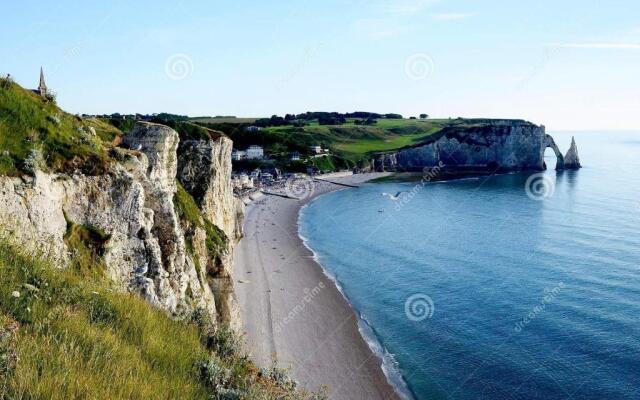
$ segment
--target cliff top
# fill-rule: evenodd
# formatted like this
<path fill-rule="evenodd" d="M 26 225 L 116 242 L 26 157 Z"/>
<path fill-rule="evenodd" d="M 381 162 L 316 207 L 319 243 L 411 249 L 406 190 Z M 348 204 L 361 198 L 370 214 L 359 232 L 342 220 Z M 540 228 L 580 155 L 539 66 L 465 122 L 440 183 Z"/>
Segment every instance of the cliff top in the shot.
<path fill-rule="evenodd" d="M 58 172 L 78 168 L 89 174 L 99 173 L 104 170 L 108 162 L 107 148 L 120 134 L 119 130 L 107 123 L 96 119 L 83 119 L 64 112 L 51 100 L 44 99 L 32 91 L 23 88 L 8 79 L 0 78 L 0 175 L 15 175 L 26 172 L 31 172 L 37 167 Z"/>
<path fill-rule="evenodd" d="M 110 163 L 109 150 L 120 143 L 123 132 L 108 121 L 96 118 L 83 118 L 69 114 L 58 107 L 53 99 L 44 99 L 33 91 L 25 89 L 9 79 L 0 78 L 0 175 L 11 175 L 30 174 L 36 169 L 54 172 L 70 172 L 77 169 L 88 175 L 102 174 Z M 177 131 L 181 140 L 218 140 L 224 133 L 188 122 L 161 121 L 137 122 L 151 125 L 158 122 Z M 133 123 L 121 129 L 131 128 Z"/>
<path fill-rule="evenodd" d="M 224 129 L 234 142 L 234 146 L 241 149 L 253 144 L 261 145 L 271 157 L 282 160 L 286 168 L 291 151 L 304 155 L 309 153 L 309 146 L 318 145 L 331 150 L 331 156 L 313 160 L 330 160 L 337 168 L 353 167 L 355 162 L 368 159 L 372 154 L 393 151 L 422 144 L 434 140 L 441 131 L 448 129 L 462 131 L 470 129 L 482 129 L 489 126 L 499 126 L 534 125 L 527 121 L 515 119 L 487 119 L 481 118 L 465 119 L 461 118 L 451 119 L 409 119 L 385 118 L 376 120 L 375 124 L 367 125 L 360 124 L 357 119 L 352 118 L 343 123 L 335 125 L 321 125 L 315 121 L 303 126 L 277 126 L 264 128 L 258 133 L 243 128 L 242 124 L 238 125 L 207 123 L 207 126 Z M 323 166 L 319 169 L 327 169 Z"/>

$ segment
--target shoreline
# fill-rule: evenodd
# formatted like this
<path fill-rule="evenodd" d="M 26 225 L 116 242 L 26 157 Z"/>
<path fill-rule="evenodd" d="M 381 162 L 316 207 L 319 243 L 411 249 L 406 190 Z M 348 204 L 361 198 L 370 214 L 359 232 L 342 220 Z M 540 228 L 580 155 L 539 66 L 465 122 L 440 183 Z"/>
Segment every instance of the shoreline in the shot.
<path fill-rule="evenodd" d="M 327 271 L 320 261 L 320 257 L 314 249 L 308 244 L 308 239 L 299 233 L 299 236 L 306 248 L 313 253 L 314 261 L 320 266 L 327 278 L 331 280 L 337 289 L 342 295 L 358 318 L 358 329 L 361 335 L 371 350 L 381 362 L 380 366 L 388 382 L 402 399 L 407 400 L 413 400 L 414 396 L 403 377 L 399 369 L 399 365 L 393 356 L 383 345 L 370 324 L 354 306 L 344 291 L 340 283 L 334 275 Z M 300 208 L 298 221 L 299 228 L 301 218 L 306 207 L 314 201 L 325 195 L 349 188 L 342 188 L 334 191 L 327 192 L 314 198 Z"/>
<path fill-rule="evenodd" d="M 299 234 L 298 224 L 302 209 L 319 196 L 347 188 L 326 182 L 315 181 L 313 187 L 313 193 L 301 201 L 273 196 L 264 196 L 247 207 L 245 222 L 245 235 L 236 250 L 233 278 L 240 307 L 247 347 L 252 359 L 261 367 L 269 367 L 276 361 L 279 367 L 291 367 L 291 375 L 305 389 L 317 391 L 326 385 L 328 397 L 332 399 L 401 399 L 408 395 L 394 374 L 389 369 L 394 367 L 393 360 L 379 342 L 372 329 L 351 305 L 336 281 L 320 264 L 315 253 Z M 384 173 L 372 173 L 332 179 L 340 183 L 360 184 L 385 175 Z M 369 328 L 371 335 L 365 332 Z"/>

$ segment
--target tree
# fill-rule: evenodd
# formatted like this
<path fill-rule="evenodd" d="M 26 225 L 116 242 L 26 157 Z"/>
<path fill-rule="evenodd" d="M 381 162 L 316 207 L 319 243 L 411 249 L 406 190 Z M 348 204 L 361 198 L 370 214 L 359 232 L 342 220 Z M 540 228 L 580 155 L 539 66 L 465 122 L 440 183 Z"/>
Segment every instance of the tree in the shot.
<path fill-rule="evenodd" d="M 423 113 L 419 115 L 420 119 L 426 119 L 430 116 L 428 114 L 424 113 Z"/>

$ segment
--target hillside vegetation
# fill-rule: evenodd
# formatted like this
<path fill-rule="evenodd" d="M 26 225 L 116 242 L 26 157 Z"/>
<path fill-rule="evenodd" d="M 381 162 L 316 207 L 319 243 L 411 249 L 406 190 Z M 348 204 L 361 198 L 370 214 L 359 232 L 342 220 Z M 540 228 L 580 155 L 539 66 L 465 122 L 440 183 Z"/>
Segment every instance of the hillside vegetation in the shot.
<path fill-rule="evenodd" d="M 67 243 L 76 246 L 75 257 L 85 258 L 63 271 L 50 261 L 24 254 L 4 238 L 0 242 L 0 380 L 0 398 L 21 399 L 77 399 L 81 398 L 138 399 L 297 399 L 321 397 L 296 391 L 294 383 L 279 369 L 259 370 L 239 351 L 240 339 L 229 329 L 223 326 L 213 331 L 203 313 L 195 313 L 183 322 L 173 321 L 138 297 L 113 290 L 101 271 L 98 250 L 89 243 L 83 244 L 79 250 L 77 239 Z M 84 237 L 75 226 L 70 228 L 70 236 Z"/>
<path fill-rule="evenodd" d="M 63 171 L 78 168 L 88 174 L 97 174 L 103 172 L 108 162 L 108 146 L 120 133 L 118 129 L 103 121 L 96 119 L 84 119 L 65 113 L 57 107 L 54 101 L 43 99 L 37 94 L 25 89 L 5 78 L 0 78 L 0 174 L 16 175 L 20 172 L 31 172 L 38 166 L 46 170 Z"/>

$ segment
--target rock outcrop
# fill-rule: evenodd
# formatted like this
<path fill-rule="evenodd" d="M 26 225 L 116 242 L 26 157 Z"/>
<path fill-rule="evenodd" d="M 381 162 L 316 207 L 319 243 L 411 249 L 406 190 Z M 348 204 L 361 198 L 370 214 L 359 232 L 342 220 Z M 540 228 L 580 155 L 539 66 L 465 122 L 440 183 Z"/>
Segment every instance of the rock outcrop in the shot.
<path fill-rule="evenodd" d="M 89 176 L 78 173 L 71 176 L 47 174 L 37 170 L 34 177 L 0 177 L 0 218 L 3 229 L 13 240 L 31 244 L 47 254 L 60 260 L 62 266 L 70 257 L 64 238 L 69 223 L 94 227 L 108 234 L 104 255 L 107 272 L 118 288 L 139 294 L 151 303 L 177 317 L 188 315 L 197 308 L 206 310 L 214 320 L 237 324 L 234 314 L 233 296 L 228 294 L 221 296 L 217 292 L 233 292 L 230 281 L 223 291 L 199 265 L 207 265 L 214 256 L 207 245 L 207 233 L 203 228 L 194 229 L 188 247 L 184 227 L 174 201 L 177 188 L 178 166 L 184 165 L 178 152 L 180 139 L 173 129 L 159 124 L 139 123 L 123 142 L 134 150 L 114 149 L 115 161 L 106 175 Z M 211 158 L 194 156 L 194 152 L 185 150 L 190 171 L 209 171 L 198 180 L 197 186 L 205 188 L 202 199 L 203 215 L 208 218 L 231 238 L 240 238 L 243 209 L 239 208 L 231 190 L 230 169 L 231 142 L 221 136 L 216 142 L 193 144 L 195 148 L 208 147 Z M 228 277 L 231 268 L 234 240 L 227 242 L 216 260 Z"/>
<path fill-rule="evenodd" d="M 233 250 L 238 241 L 242 238 L 242 229 L 244 214 L 244 204 L 241 199 L 234 197 L 232 184 L 230 179 L 232 168 L 230 155 L 232 150 L 232 141 L 218 131 L 208 131 L 210 138 L 206 140 L 188 140 L 181 143 L 179 150 L 180 155 L 179 160 L 178 177 L 185 189 L 194 199 L 207 218 L 222 230 L 228 239 L 226 248 L 222 253 L 219 266 L 215 269 L 215 273 L 208 274 L 208 283 L 213 290 L 220 319 L 230 322 L 232 326 L 240 328 L 241 324 L 238 304 L 236 299 L 231 276 L 231 269 L 233 265 Z"/>
<path fill-rule="evenodd" d="M 581 168 L 581 166 L 577 148 L 574 137 L 572 137 L 572 141 L 569 149 L 566 154 L 564 158 L 564 169 L 577 169 Z"/>
<path fill-rule="evenodd" d="M 552 148 L 557 156 L 557 169 L 563 169 L 565 165 L 563 157 L 551 136 L 545 133 L 545 127 L 519 120 L 465 120 L 463 125 L 452 125 L 433 135 L 425 142 L 390 153 L 379 154 L 374 161 L 376 171 L 422 171 L 426 168 L 437 167 L 448 173 L 495 173 L 528 170 L 545 170 L 544 155 L 546 148 Z"/>

